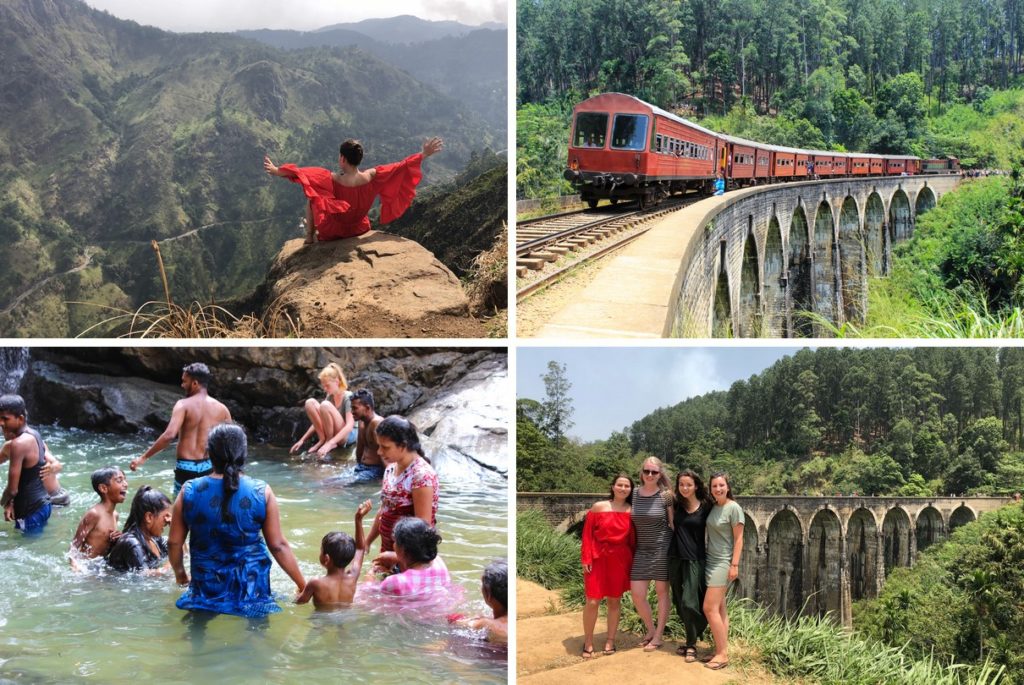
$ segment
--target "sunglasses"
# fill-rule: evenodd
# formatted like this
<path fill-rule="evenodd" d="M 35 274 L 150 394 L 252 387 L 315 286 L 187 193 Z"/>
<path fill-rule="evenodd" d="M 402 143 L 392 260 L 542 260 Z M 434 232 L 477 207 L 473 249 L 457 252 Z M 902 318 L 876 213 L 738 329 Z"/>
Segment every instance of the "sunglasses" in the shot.
<path fill-rule="evenodd" d="M 659 475 L 660 471 L 658 470 L 644 469 L 643 468 L 642 473 L 646 475 Z"/>

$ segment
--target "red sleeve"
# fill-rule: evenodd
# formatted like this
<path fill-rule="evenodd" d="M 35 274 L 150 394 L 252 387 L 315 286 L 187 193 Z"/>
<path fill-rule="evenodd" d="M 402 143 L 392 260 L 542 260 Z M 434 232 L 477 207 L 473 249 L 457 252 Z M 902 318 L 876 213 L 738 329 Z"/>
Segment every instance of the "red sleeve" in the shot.
<path fill-rule="evenodd" d="M 581 560 L 583 564 L 588 565 L 592 564 L 596 544 L 594 538 L 594 533 L 593 518 L 589 512 L 585 517 L 581 548 Z"/>
<path fill-rule="evenodd" d="M 325 214 L 341 214 L 347 212 L 351 206 L 348 202 L 335 198 L 332 172 L 327 169 L 315 167 L 298 167 L 293 164 L 283 164 L 278 168 L 286 173 L 285 178 L 302 185 L 304 194 L 313 202 L 317 224 L 321 225 L 321 217 Z"/>
<path fill-rule="evenodd" d="M 380 195 L 380 224 L 386 224 L 398 218 L 407 210 L 415 196 L 415 190 L 422 177 L 421 165 L 423 157 L 421 153 L 416 153 L 399 162 L 376 167 L 376 176 L 372 182 L 376 193 Z"/>

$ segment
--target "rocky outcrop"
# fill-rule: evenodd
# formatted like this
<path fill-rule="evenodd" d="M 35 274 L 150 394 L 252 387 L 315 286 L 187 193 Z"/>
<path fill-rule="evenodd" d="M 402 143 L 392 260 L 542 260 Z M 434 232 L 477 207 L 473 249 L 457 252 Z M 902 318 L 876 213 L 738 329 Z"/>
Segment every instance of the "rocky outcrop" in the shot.
<path fill-rule="evenodd" d="M 299 238 L 286 243 L 272 264 L 266 281 L 249 304 L 266 319 L 272 310 L 284 311 L 301 326 L 302 334 L 307 337 L 385 337 L 482 337 L 486 334 L 483 324 L 470 318 L 468 299 L 457 277 L 428 251 L 414 241 L 383 232 L 371 231 L 358 237 L 305 245 Z"/>
<path fill-rule="evenodd" d="M 378 413 L 407 415 L 419 428 L 425 439 L 425 446 L 446 480 L 479 479 L 495 473 L 507 478 L 508 463 L 507 432 L 510 409 L 501 405 L 507 396 L 507 358 L 504 350 L 469 349 L 279 347 L 165 348 L 139 347 L 131 348 L 31 348 L 28 370 L 19 390 L 27 399 L 32 421 L 100 431 L 131 433 L 163 429 L 175 402 L 183 396 L 178 385 L 182 366 L 198 360 L 207 364 L 214 376 L 209 392 L 228 406 L 234 419 L 246 427 L 254 440 L 289 446 L 309 427 L 301 405 L 308 396 L 322 397 L 318 377 L 319 370 L 331 361 L 341 364 L 352 389 L 368 387 L 375 396 Z"/>

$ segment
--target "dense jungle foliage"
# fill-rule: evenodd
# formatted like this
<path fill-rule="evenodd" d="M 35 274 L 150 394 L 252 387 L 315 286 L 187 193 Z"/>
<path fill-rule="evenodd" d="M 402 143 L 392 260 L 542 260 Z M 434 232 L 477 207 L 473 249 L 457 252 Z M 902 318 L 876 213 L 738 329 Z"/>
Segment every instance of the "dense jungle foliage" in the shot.
<path fill-rule="evenodd" d="M 628 93 L 722 131 L 772 143 L 844 150 L 959 156 L 967 166 L 1007 166 L 1009 151 L 1024 138 L 1018 112 L 1016 121 L 993 91 L 1020 87 L 1024 59 L 1024 6 L 1016 0 L 643 0 L 528 0 L 517 4 L 518 193 L 522 197 L 540 197 L 566 191 L 562 177 L 572 105 L 593 93 L 611 91 Z M 998 119 L 1008 135 L 985 139 L 966 134 L 984 119 Z M 1008 98 L 1019 103 L 1019 93 Z"/>
<path fill-rule="evenodd" d="M 872 337 L 1021 337 L 1024 333 L 1024 242 L 1020 229 L 1024 224 L 1024 180 L 1017 169 L 1010 177 L 999 176 L 968 181 L 956 192 L 943 197 L 938 206 L 918 219 L 911 240 L 895 246 L 892 271 L 888 278 L 873 278 L 869 287 L 869 305 L 863 334 Z"/>
<path fill-rule="evenodd" d="M 1001 509 L 955 531 L 948 542 L 930 548 L 920 556 L 913 568 L 897 568 L 887 578 L 879 598 L 854 605 L 854 625 L 862 634 L 896 645 L 905 645 L 911 655 L 918 658 L 933 655 L 940 660 L 971 664 L 986 660 L 1006 668 L 1005 683 L 1024 683 L 1024 512 L 1018 504 Z"/>
<path fill-rule="evenodd" d="M 1014 348 L 804 349 L 746 380 L 734 383 L 728 391 L 713 392 L 656 410 L 603 440 L 581 445 L 568 439 L 553 417 L 564 425 L 566 410 L 550 401 L 522 398 L 517 403 L 517 486 L 520 491 L 604 491 L 617 472 L 636 473 L 643 455 L 655 455 L 676 468 L 690 467 L 705 475 L 715 469 L 726 469 L 738 494 L 888 494 L 914 496 L 949 493 L 1011 493 L 1024 488 L 1024 349 Z"/>

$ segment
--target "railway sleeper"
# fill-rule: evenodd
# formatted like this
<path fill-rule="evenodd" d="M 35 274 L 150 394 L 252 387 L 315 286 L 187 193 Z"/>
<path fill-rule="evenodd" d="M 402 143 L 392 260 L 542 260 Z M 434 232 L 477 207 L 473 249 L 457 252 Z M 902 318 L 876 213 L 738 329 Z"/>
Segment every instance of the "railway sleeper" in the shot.
<path fill-rule="evenodd" d="M 530 257 L 518 258 L 516 264 L 518 269 L 520 266 L 530 270 L 541 270 L 546 263 L 546 260 Z"/>

